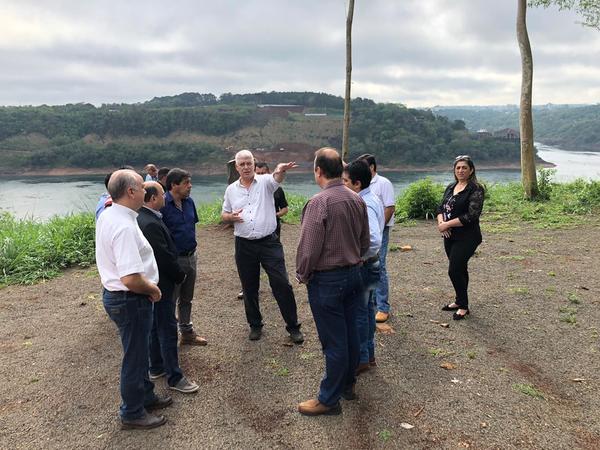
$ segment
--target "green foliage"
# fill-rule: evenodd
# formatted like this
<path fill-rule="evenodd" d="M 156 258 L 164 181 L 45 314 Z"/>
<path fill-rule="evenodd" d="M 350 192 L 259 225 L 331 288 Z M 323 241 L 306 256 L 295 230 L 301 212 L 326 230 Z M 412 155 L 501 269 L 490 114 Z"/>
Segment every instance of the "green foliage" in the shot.
<path fill-rule="evenodd" d="M 215 225 L 221 223 L 222 200 L 217 199 L 212 202 L 206 203 L 202 203 L 198 204 L 197 211 L 199 218 L 199 225 Z"/>
<path fill-rule="evenodd" d="M 401 220 L 412 218 L 423 219 L 429 217 L 433 218 L 442 198 L 444 190 L 444 186 L 440 184 L 432 182 L 429 178 L 425 178 L 410 185 L 397 200 L 396 205 L 396 211 L 397 217 Z"/>
<path fill-rule="evenodd" d="M 281 219 L 286 223 L 299 224 L 304 206 L 308 200 L 307 198 L 301 195 L 286 193 L 286 199 L 288 203 L 288 213 Z"/>
<path fill-rule="evenodd" d="M 8 214 L 0 214 L 0 284 L 32 284 L 42 279 L 48 279 L 57 275 L 61 269 L 76 265 L 87 266 L 93 263 L 95 257 L 94 252 L 94 236 L 95 230 L 94 215 L 90 213 L 84 213 L 62 217 L 55 217 L 46 223 L 36 222 L 29 220 L 17 220 Z"/>
<path fill-rule="evenodd" d="M 540 390 L 536 389 L 533 385 L 529 384 L 528 384 L 517 383 L 513 384 L 513 389 L 519 392 L 534 398 L 540 399 L 544 399 L 544 395 Z"/>
<path fill-rule="evenodd" d="M 552 169 L 540 168 L 538 171 L 537 181 L 538 183 L 538 200 L 549 200 L 551 196 L 552 191 L 554 184 L 552 180 L 556 173 L 556 169 Z"/>

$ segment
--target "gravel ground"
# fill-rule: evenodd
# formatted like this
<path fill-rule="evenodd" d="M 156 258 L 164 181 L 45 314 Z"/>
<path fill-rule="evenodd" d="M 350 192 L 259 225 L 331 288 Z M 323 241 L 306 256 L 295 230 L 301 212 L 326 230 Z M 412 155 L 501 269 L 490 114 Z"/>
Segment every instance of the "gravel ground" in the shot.
<path fill-rule="evenodd" d="M 311 418 L 296 413 L 297 403 L 315 396 L 323 369 L 323 358 L 303 286 L 294 286 L 306 341 L 302 346 L 291 346 L 264 274 L 261 295 L 265 326 L 262 341 L 248 342 L 242 302 L 235 298 L 240 286 L 234 266 L 231 230 L 210 226 L 197 230 L 201 250 L 193 316 L 197 330 L 209 340 L 208 347 L 182 348 L 179 358 L 187 376 L 202 386 L 196 395 L 174 394 L 174 405 L 164 411 L 169 423 L 152 431 L 120 431 L 117 420 L 119 371 L 121 352 L 117 331 L 103 310 L 96 268 L 69 271 L 59 278 L 32 287 L 14 286 L 0 290 L 0 411 L 0 448 L 361 448 L 463 448 L 600 449 L 600 399 L 598 382 L 599 294 L 598 282 L 600 221 L 569 230 L 538 230 L 528 226 L 510 234 L 487 234 L 471 264 L 471 316 L 457 323 L 439 307 L 453 299 L 442 244 L 431 222 L 393 229 L 391 243 L 411 246 L 411 252 L 393 251 L 388 255 L 393 313 L 388 331 L 377 335 L 377 368 L 361 375 L 357 387 L 359 400 L 343 403 L 343 415 Z M 283 236 L 289 274 L 293 274 L 299 225 L 284 225 Z M 166 389 L 162 380 L 157 383 L 158 390 Z"/>

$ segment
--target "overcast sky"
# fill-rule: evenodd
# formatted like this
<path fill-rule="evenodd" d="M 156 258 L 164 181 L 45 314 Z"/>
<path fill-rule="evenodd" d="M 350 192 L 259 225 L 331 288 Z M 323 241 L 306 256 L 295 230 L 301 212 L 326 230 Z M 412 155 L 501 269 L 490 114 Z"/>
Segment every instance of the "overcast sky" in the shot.
<path fill-rule="evenodd" d="M 0 105 L 133 102 L 185 92 L 242 93 L 265 91 L 318 91 L 343 96 L 345 72 L 345 0 L 173 0 L 169 1 L 139 0 L 92 1 L 78 0 L 0 0 Z M 515 35 L 516 0 L 356 0 L 353 39 L 353 75 L 352 96 L 368 97 L 380 102 L 399 102 L 412 106 L 483 104 L 515 104 L 519 102 L 520 58 Z M 527 21 L 534 54 L 534 103 L 600 103 L 600 31 L 582 27 L 573 13 L 530 8 Z"/>

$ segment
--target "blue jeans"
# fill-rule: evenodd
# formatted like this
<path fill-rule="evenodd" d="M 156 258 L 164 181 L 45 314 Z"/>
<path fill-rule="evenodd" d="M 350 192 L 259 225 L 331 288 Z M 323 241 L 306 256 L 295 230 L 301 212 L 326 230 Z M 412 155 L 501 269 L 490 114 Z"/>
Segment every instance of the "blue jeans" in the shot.
<path fill-rule="evenodd" d="M 167 382 L 169 386 L 174 386 L 184 377 L 178 361 L 178 350 L 177 345 L 178 341 L 177 320 L 175 316 L 175 310 L 176 306 L 173 297 L 173 287 L 169 287 L 161 286 L 162 293 L 162 297 L 160 301 L 154 304 L 153 324 L 150 339 L 150 374 L 157 374 L 166 372 L 167 376 Z"/>
<path fill-rule="evenodd" d="M 382 243 L 379 251 L 380 263 L 380 280 L 376 292 L 376 301 L 377 311 L 389 313 L 390 309 L 389 298 L 389 287 L 386 266 L 386 259 L 388 250 L 390 227 L 385 226 L 382 235 Z"/>
<path fill-rule="evenodd" d="M 122 403 L 120 407 L 120 415 L 122 419 L 130 420 L 143 417 L 145 413 L 144 405 L 154 402 L 157 398 L 154 392 L 154 384 L 148 380 L 148 350 L 149 336 L 152 324 L 152 317 L 153 305 L 147 296 L 124 291 L 113 292 L 103 289 L 103 301 L 105 309 L 110 318 L 114 321 L 118 328 L 123 348 L 123 357 L 120 378 L 120 388 Z"/>
<path fill-rule="evenodd" d="M 307 285 L 309 303 L 312 311 L 319 337 L 325 357 L 325 373 L 320 385 L 318 400 L 326 406 L 333 406 L 337 404 L 343 391 L 351 387 L 355 381 L 355 374 L 359 361 L 359 344 L 358 331 L 356 325 L 356 314 L 361 295 L 360 266 L 354 266 L 330 271 L 315 272 Z"/>
<path fill-rule="evenodd" d="M 376 310 L 375 301 L 375 291 L 378 285 L 380 278 L 380 262 L 378 261 L 363 264 L 361 271 L 361 276 L 363 284 L 362 295 L 361 301 L 357 310 L 357 324 L 360 342 L 360 363 L 367 363 L 375 358 L 375 330 L 376 326 L 375 319 Z"/>

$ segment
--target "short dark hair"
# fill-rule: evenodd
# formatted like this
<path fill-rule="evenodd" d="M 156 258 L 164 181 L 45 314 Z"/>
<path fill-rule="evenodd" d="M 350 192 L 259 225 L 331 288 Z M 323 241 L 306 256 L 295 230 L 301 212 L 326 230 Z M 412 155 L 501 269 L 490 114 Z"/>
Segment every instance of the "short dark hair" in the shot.
<path fill-rule="evenodd" d="M 114 172 L 115 171 L 111 171 L 105 176 L 104 181 L 105 186 L 108 191 L 108 185 L 111 177 Z"/>
<path fill-rule="evenodd" d="M 268 164 L 266 162 L 260 161 L 261 162 L 256 162 L 255 165 L 256 168 L 266 168 L 267 172 L 268 171 L 270 170 Z"/>
<path fill-rule="evenodd" d="M 377 169 L 377 165 L 375 157 L 371 154 L 363 154 L 356 159 L 361 160 L 362 160 L 366 161 L 369 166 L 373 166 L 376 173 Z"/>
<path fill-rule="evenodd" d="M 325 178 L 332 179 L 341 177 L 343 170 L 343 165 L 342 160 L 336 149 L 326 147 L 318 150 L 315 155 L 315 169 L 320 168 Z"/>
<path fill-rule="evenodd" d="M 158 171 L 157 175 L 158 179 L 162 178 L 162 177 L 167 175 L 170 170 L 168 167 L 161 167 Z"/>
<path fill-rule="evenodd" d="M 146 192 L 144 198 L 144 202 L 149 202 L 153 195 L 158 195 L 159 193 L 158 188 L 154 185 L 148 185 L 144 187 Z"/>
<path fill-rule="evenodd" d="M 179 185 L 187 178 L 191 178 L 191 174 L 183 169 L 177 168 L 172 168 L 168 173 L 166 183 L 168 192 L 171 190 L 173 184 Z"/>
<path fill-rule="evenodd" d="M 364 160 L 358 159 L 348 164 L 344 169 L 347 173 L 350 180 L 354 185 L 358 180 L 361 184 L 361 190 L 368 188 L 370 184 L 372 178 L 370 169 L 367 162 Z"/>

